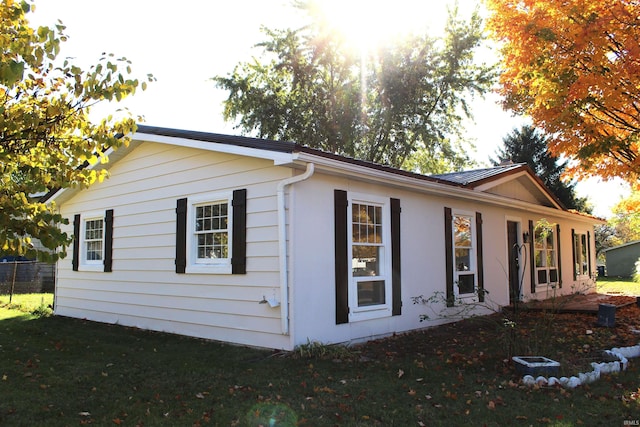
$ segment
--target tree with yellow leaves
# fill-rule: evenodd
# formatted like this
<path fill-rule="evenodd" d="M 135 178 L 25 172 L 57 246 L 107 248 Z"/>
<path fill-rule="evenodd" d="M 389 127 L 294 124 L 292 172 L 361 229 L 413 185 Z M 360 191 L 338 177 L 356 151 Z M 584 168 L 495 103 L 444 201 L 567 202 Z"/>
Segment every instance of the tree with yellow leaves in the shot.
<path fill-rule="evenodd" d="M 500 42 L 503 56 L 503 71 L 501 77 L 501 92 L 505 98 L 505 106 L 518 113 L 529 115 L 536 126 L 553 136 L 549 148 L 554 155 L 562 155 L 577 161 L 569 170 L 575 177 L 597 175 L 606 179 L 620 177 L 634 184 L 640 177 L 640 86 L 637 81 L 640 74 L 640 5 L 637 1 L 623 0 L 604 2 L 597 0 L 486 0 L 491 14 L 488 25 L 493 37 Z"/>
<path fill-rule="evenodd" d="M 0 188 L 0 252 L 54 259 L 64 255 L 64 249 L 71 239 L 58 228 L 66 220 L 57 213 L 55 206 L 42 203 L 34 195 L 55 189 L 77 186 L 86 186 L 105 177 L 103 172 L 85 166 L 106 160 L 106 148 L 115 148 L 128 142 L 126 135 L 135 130 L 135 121 L 129 114 L 119 119 L 109 117 L 96 121 L 90 120 L 89 113 L 92 107 L 103 101 L 118 101 L 134 93 L 140 84 L 144 90 L 147 82 L 130 78 L 130 63 L 125 58 L 117 59 L 110 55 L 104 55 L 97 64 L 84 71 L 69 60 L 58 60 L 61 42 L 65 40 L 64 26 L 31 28 L 26 17 L 33 8 L 33 3 L 25 1 L 3 0 L 0 4 L 0 164 L 2 182 Z M 48 251 L 37 252 L 30 239 L 38 239 Z M 151 81 L 154 76 L 148 75 L 146 80 Z"/>

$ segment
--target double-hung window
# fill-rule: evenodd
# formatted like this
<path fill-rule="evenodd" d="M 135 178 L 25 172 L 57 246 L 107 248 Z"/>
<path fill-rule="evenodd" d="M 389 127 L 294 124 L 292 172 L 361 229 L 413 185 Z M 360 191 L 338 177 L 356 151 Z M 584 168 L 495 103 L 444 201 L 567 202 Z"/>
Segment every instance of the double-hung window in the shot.
<path fill-rule="evenodd" d="M 445 252 L 446 296 L 447 306 L 454 306 L 457 298 L 471 298 L 477 296 L 479 303 L 484 301 L 483 241 L 483 222 L 481 212 L 454 211 L 451 207 L 444 207 Z"/>
<path fill-rule="evenodd" d="M 589 246 L 589 237 L 587 233 L 573 232 L 573 245 L 574 277 L 587 276 L 590 274 Z"/>
<path fill-rule="evenodd" d="M 188 259 L 187 272 L 195 273 L 202 272 L 231 273 L 231 264 L 232 242 L 230 238 L 232 223 L 232 215 L 231 194 L 214 194 L 205 196 L 189 199 L 188 234 Z"/>
<path fill-rule="evenodd" d="M 73 232 L 74 236 L 72 265 L 74 271 L 98 271 L 111 272 L 112 268 L 113 258 L 112 254 L 113 248 L 113 223 L 114 219 L 113 210 L 110 209 L 103 212 L 83 214 L 75 214 L 73 222 Z"/>
<path fill-rule="evenodd" d="M 84 260 L 86 264 L 102 264 L 104 248 L 104 222 L 103 218 L 92 218 L 84 221 L 83 246 L 83 250 Z"/>
<path fill-rule="evenodd" d="M 375 312 L 381 310 L 390 310 L 391 292 L 391 271 L 389 201 L 387 199 L 365 198 L 356 197 L 351 199 L 350 207 L 351 219 L 350 241 L 351 279 L 350 303 L 354 317 L 368 318 L 376 315 Z"/>
<path fill-rule="evenodd" d="M 454 281 L 457 285 L 455 288 L 458 296 L 470 296 L 475 294 L 476 290 L 476 267 L 474 219 L 471 215 L 459 214 L 454 213 L 452 218 L 453 224 L 454 269 Z"/>
<path fill-rule="evenodd" d="M 336 324 L 344 324 L 353 321 L 362 321 L 389 316 L 398 316 L 402 314 L 401 270 L 401 208 L 400 199 L 358 194 L 336 189 L 334 193 L 334 221 Z"/>
<path fill-rule="evenodd" d="M 559 280 L 557 254 L 557 242 L 556 229 L 553 227 L 539 226 L 534 229 L 534 254 L 536 274 L 536 281 L 537 285 L 557 285 Z"/>
<path fill-rule="evenodd" d="M 179 274 L 192 273 L 215 274 L 246 274 L 246 233 L 247 189 L 238 189 L 230 192 L 206 194 L 185 198 L 181 198 L 176 201 L 176 246 L 175 271 Z"/>
<path fill-rule="evenodd" d="M 195 228 L 194 232 L 195 236 L 194 243 L 196 246 L 196 263 L 209 263 L 213 260 L 224 260 L 229 258 L 229 235 L 228 200 L 201 204 L 195 206 Z"/>

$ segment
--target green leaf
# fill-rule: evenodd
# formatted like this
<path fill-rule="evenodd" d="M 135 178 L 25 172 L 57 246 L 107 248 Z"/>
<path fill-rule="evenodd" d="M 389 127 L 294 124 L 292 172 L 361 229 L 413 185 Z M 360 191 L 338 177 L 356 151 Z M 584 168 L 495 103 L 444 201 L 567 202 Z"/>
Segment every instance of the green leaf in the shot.
<path fill-rule="evenodd" d="M 0 64 L 0 82 L 8 86 L 12 86 L 23 78 L 24 72 L 24 63 L 15 61 L 16 60 L 11 60 L 7 62 Z"/>

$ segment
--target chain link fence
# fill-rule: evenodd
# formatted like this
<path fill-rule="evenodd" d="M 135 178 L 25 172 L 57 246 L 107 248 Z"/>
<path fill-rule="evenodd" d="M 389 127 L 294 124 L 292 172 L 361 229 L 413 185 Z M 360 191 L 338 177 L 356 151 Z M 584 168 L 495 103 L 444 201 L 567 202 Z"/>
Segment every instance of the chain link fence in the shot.
<path fill-rule="evenodd" d="M 54 290 L 55 276 L 55 265 L 52 264 L 29 260 L 13 259 L 9 257 L 0 258 L 0 295 L 8 295 L 34 293 L 52 293 Z"/>

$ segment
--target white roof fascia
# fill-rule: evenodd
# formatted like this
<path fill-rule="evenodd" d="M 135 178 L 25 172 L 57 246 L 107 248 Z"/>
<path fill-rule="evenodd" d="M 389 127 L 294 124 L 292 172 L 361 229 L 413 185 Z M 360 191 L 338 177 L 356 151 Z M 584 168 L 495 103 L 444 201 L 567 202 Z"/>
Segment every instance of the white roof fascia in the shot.
<path fill-rule="evenodd" d="M 276 166 L 293 166 L 293 154 L 284 152 L 279 152 L 266 149 L 258 149 L 228 144 L 202 141 L 183 138 L 166 136 L 137 132 L 130 136 L 131 139 L 128 147 L 123 146 L 116 150 L 110 148 L 104 153 L 109 157 L 115 156 L 124 151 L 135 147 L 144 142 L 152 142 L 198 149 L 204 150 L 245 156 L 269 160 L 272 160 Z M 51 197 L 47 201 L 47 203 L 60 199 L 69 192 L 77 191 L 77 188 L 65 188 L 59 190 Z M 96 164 L 87 166 L 87 169 L 100 169 L 115 163 L 119 159 L 115 159 L 105 164 L 98 162 Z"/>
<path fill-rule="evenodd" d="M 445 197 L 452 197 L 464 200 L 524 210 L 537 213 L 542 215 L 553 216 L 580 221 L 588 224 L 603 223 L 603 221 L 591 217 L 587 217 L 567 211 L 534 204 L 489 193 L 481 192 L 453 185 L 444 184 L 409 176 L 396 174 L 376 169 L 306 153 L 298 153 L 295 159 L 304 162 L 314 162 L 317 171 L 323 171 L 330 174 L 346 176 L 350 178 L 365 181 L 371 181 L 382 184 L 394 186 L 427 194 Z"/>
<path fill-rule="evenodd" d="M 259 149 L 229 144 L 210 142 L 177 137 L 174 137 L 136 132 L 133 136 L 134 140 L 142 142 L 154 142 L 164 144 L 179 146 L 223 153 L 239 155 L 269 160 L 273 161 L 275 165 L 286 165 L 292 163 L 294 154 L 290 153 L 273 151 L 268 149 Z"/>

